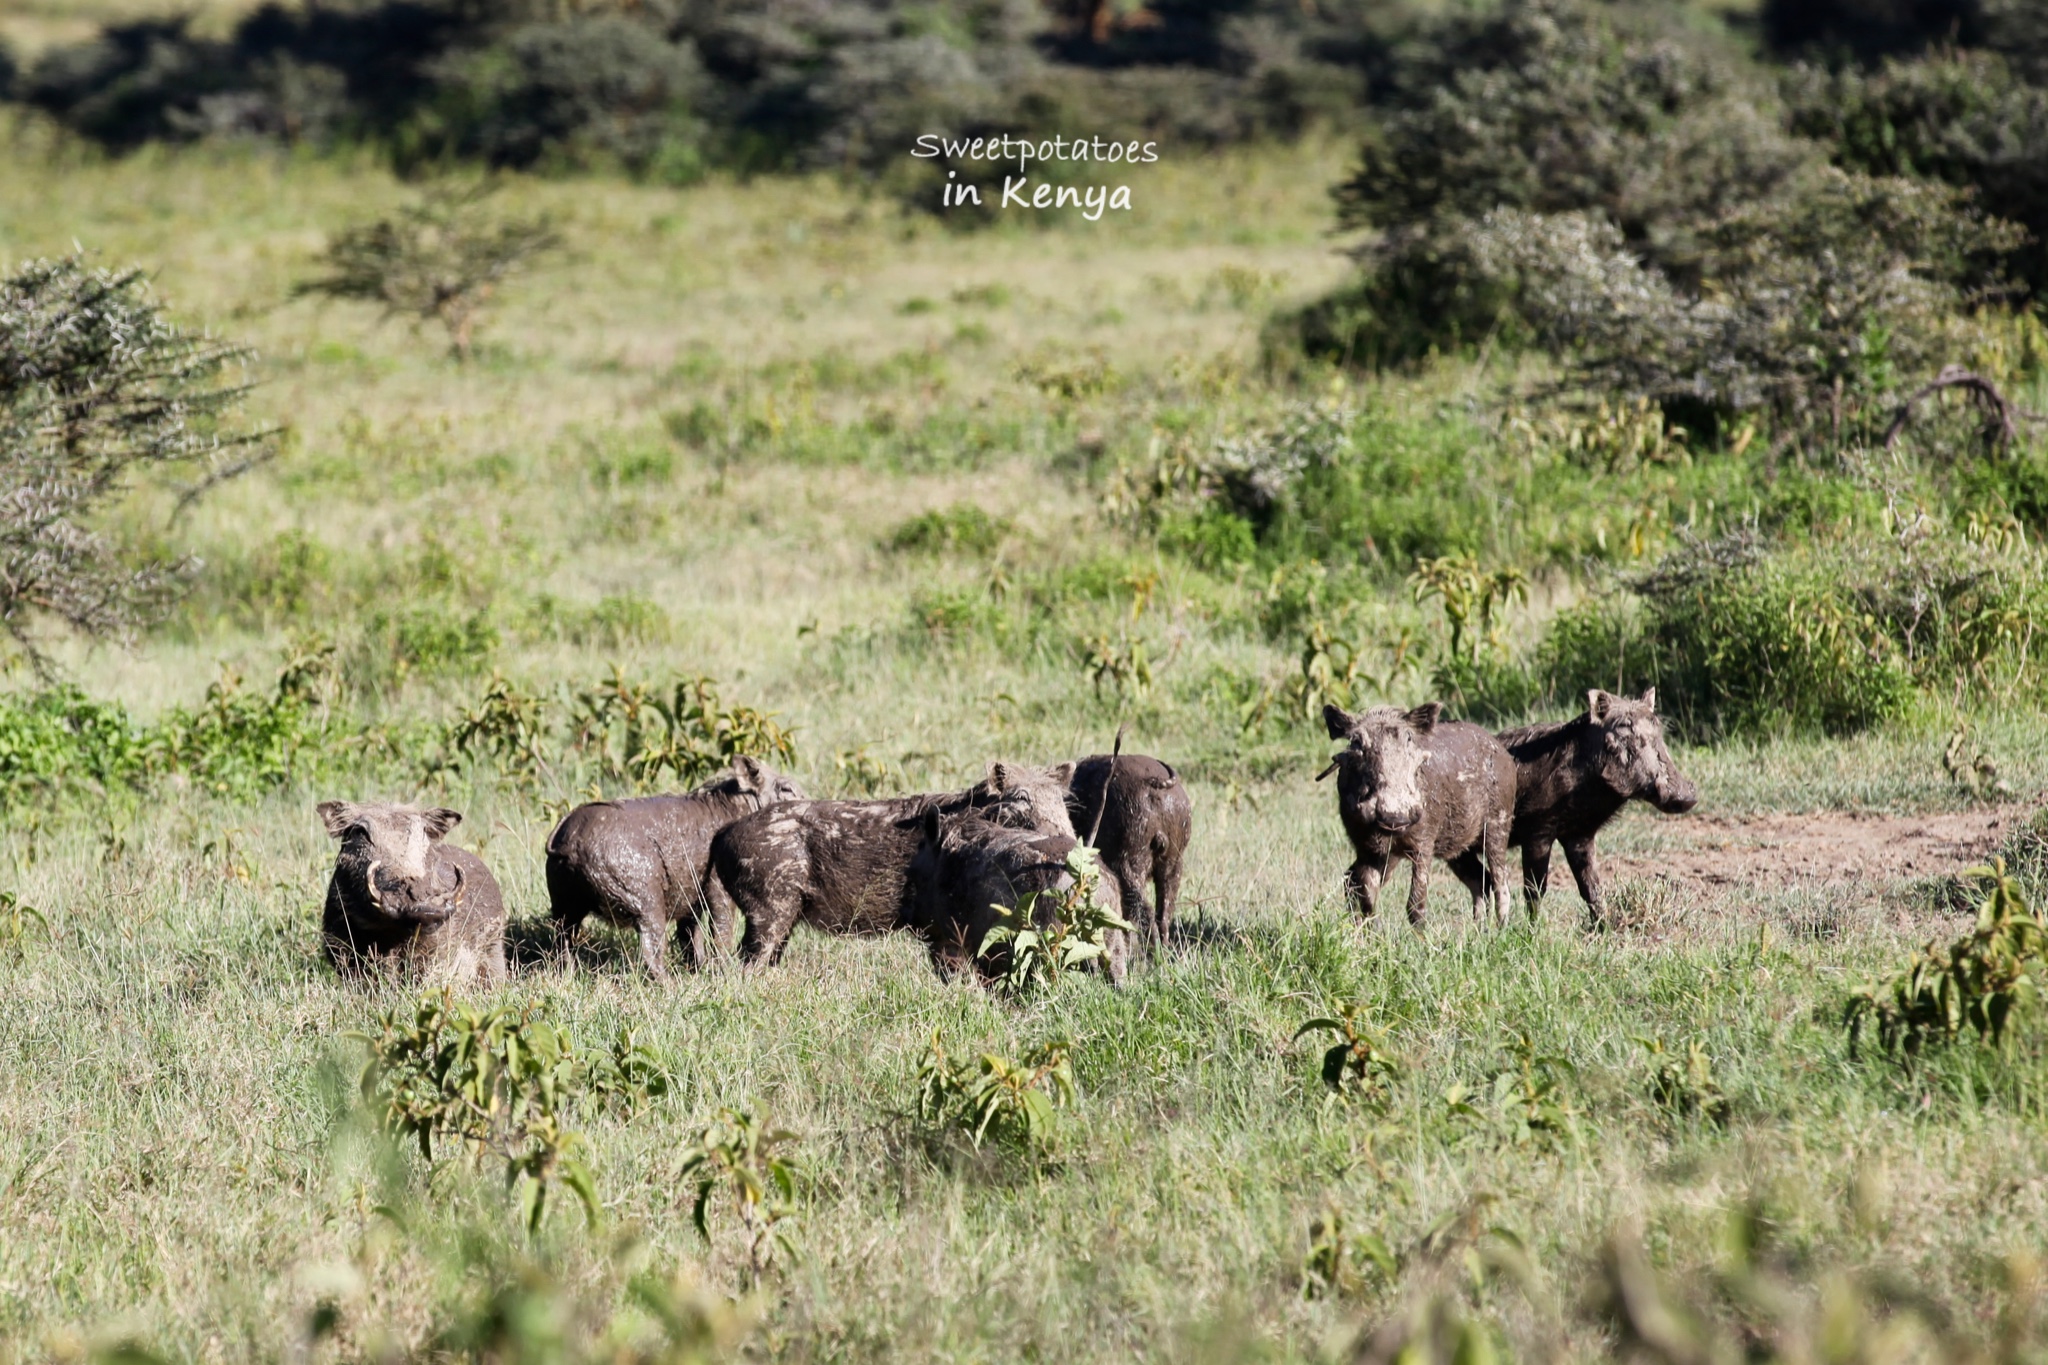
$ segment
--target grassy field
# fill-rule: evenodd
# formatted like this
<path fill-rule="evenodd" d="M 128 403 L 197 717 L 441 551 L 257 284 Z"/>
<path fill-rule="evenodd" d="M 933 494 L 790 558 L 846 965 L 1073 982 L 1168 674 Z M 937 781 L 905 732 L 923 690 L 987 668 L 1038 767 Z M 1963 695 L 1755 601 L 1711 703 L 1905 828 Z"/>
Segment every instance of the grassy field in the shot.
<path fill-rule="evenodd" d="M 0 268 L 72 247 L 147 267 L 179 313 L 259 349 L 254 416 L 289 429 L 282 457 L 168 528 L 161 490 L 129 509 L 138 533 L 204 558 L 198 591 L 173 621 L 129 650 L 59 647 L 68 677 L 143 720 L 194 705 L 224 672 L 261 694 L 291 648 L 335 646 L 327 724 L 387 741 L 260 791 L 167 777 L 144 792 L 9 803 L 5 887 L 48 919 L 0 941 L 0 1360 L 76 1359 L 127 1341 L 172 1361 L 392 1359 L 425 1355 L 523 1263 L 587 1314 L 608 1315 L 643 1267 L 737 1293 L 745 1259 L 730 1221 L 696 1235 L 681 1156 L 720 1106 L 750 1107 L 799 1135 L 801 1259 L 747 1296 L 736 1351 L 783 1360 L 1326 1360 L 1423 1295 L 1445 1293 L 1527 1359 L 1603 1360 L 1617 1345 L 1596 1293 L 1609 1234 L 1633 1227 L 1675 1284 L 1705 1283 L 1731 1210 L 1760 1209 L 1768 1264 L 1799 1289 L 1781 1323 L 1838 1276 L 1930 1302 L 1966 1337 L 1987 1337 L 2048 1225 L 2048 1041 L 2035 1025 L 1997 1054 L 1964 1045 L 1903 1067 L 1849 1054 L 1838 1017 L 1849 994 L 1955 926 L 1951 865 L 1913 878 L 1707 883 L 1622 876 L 1623 930 L 1587 936 L 1565 890 L 1535 926 L 1475 932 L 1440 876 L 1429 932 L 1348 918 L 1337 892 L 1348 853 L 1318 770 L 1328 744 L 1299 716 L 1242 726 L 1245 700 L 1296 672 L 1299 640 L 1256 624 L 1274 595 L 1260 570 L 1206 571 L 1104 516 L 1109 471 L 1166 443 L 1229 435 L 1302 397 L 1348 402 L 1483 471 L 1506 457 L 1474 407 L 1506 377 L 1461 363 L 1379 381 L 1263 378 L 1257 339 L 1270 310 L 1338 279 L 1327 194 L 1346 149 L 1318 144 L 1149 167 L 1122 220 L 957 234 L 819 179 L 659 190 L 608 182 L 513 182 L 499 202 L 555 216 L 565 248 L 507 291 L 468 367 L 448 360 L 443 339 L 356 307 L 291 299 L 327 233 L 401 202 L 408 191 L 368 163 L 201 151 L 100 163 L 16 128 L 0 156 Z M 589 1228 L 567 1200 L 529 1243 L 488 1164 L 394 1158 L 357 1139 L 333 1073 L 357 1065 L 348 1035 L 411 996 L 343 988 L 319 957 L 315 922 L 332 851 L 311 808 L 316 799 L 432 799 L 467 813 L 456 838 L 492 863 L 517 921 L 542 917 L 541 842 L 590 777 L 428 762 L 495 672 L 536 696 L 601 681 L 611 664 L 648 681 L 702 674 L 796 728 L 796 777 L 817 794 L 848 789 L 864 758 L 884 789 L 959 784 L 995 757 L 1047 760 L 1105 749 L 1114 729 L 1186 770 L 1197 813 L 1181 938 L 1119 993 L 1083 977 L 1023 1007 L 934 979 L 913 942 L 797 939 L 779 970 L 652 983 L 600 932 L 577 964 L 539 962 L 504 990 L 597 1045 L 629 1026 L 673 1076 L 646 1113 L 586 1126 L 603 1219 Z M 1944 720 L 1924 715 L 1853 739 L 1769 738 L 1675 747 L 1705 796 L 1694 822 L 1823 810 L 1906 820 L 1979 806 L 1943 769 Z M 915 1070 L 935 1028 L 960 1055 L 1069 1040 L 1079 1094 L 1045 1160 L 935 1153 L 915 1120 Z M 1342 999 L 1367 1004 L 1403 1072 L 1380 1103 L 1330 1099 L 1298 1025 Z M 1621 535 L 1644 484 L 1619 478 L 1563 488 L 1556 512 L 1483 490 L 1493 547 Z M 1978 740 L 2022 798 L 2048 785 L 2048 733 L 2026 697 L 1972 712 Z M 1404 1258 L 1319 1297 L 1303 1294 L 1313 1226 L 1333 1211 Z M 1644 1039 L 1703 1047 L 1730 1106 L 1725 1124 L 1658 1102 Z M 1464 1214 L 1526 1246 L 1529 1275 L 1468 1286 L 1435 1228 Z M 1361 572 L 1373 619 L 1436 640 L 1444 626 L 1391 565 Z M 1567 564 L 1532 552 L 1533 600 L 1508 623 L 1519 639 L 1586 588 Z M 932 552 L 898 532 L 920 514 L 973 505 L 991 531 Z M 1602 845 L 1647 866 L 1681 825 L 1631 810 Z M 1146 646 L 1153 681 L 1091 673 L 1088 639 Z M 1413 703 L 1430 685 L 1411 673 L 1389 693 Z"/>

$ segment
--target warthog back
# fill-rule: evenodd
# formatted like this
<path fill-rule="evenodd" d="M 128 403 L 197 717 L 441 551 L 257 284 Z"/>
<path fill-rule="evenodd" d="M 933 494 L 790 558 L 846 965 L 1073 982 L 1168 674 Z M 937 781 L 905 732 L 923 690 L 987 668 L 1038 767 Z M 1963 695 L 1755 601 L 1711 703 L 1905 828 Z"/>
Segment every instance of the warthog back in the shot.
<path fill-rule="evenodd" d="M 1106 869 L 1113 873 L 1118 885 L 1123 917 L 1139 928 L 1143 942 L 1162 942 L 1168 935 L 1177 904 L 1183 859 L 1192 835 L 1192 806 L 1186 789 L 1171 766 L 1144 754 L 1115 755 L 1112 775 L 1112 755 L 1093 755 L 1076 763 L 1067 806 L 1075 828 L 1085 838 L 1101 814 L 1096 846 Z M 1153 887 L 1154 905 L 1145 904 L 1144 886 Z"/>
<path fill-rule="evenodd" d="M 778 963 L 797 922 L 833 934 L 876 934 L 904 926 L 910 866 L 921 840 L 924 811 L 931 805 L 950 813 L 979 808 L 1000 823 L 1073 835 L 1064 799 L 1072 764 L 1045 769 L 993 763 L 983 781 L 964 791 L 865 801 L 802 801 L 769 807 L 733 822 L 712 839 L 711 862 L 715 876 L 748 920 L 739 955 L 746 964 Z"/>
<path fill-rule="evenodd" d="M 590 803 L 569 812 L 549 837 L 545 864 L 552 916 L 565 939 L 589 916 L 638 932 L 643 963 L 657 977 L 667 976 L 664 956 L 670 925 L 686 926 L 680 936 L 686 964 L 694 969 L 705 961 L 709 947 L 704 930 L 708 918 L 711 941 L 729 947 L 732 935 L 732 903 L 709 871 L 711 841 L 724 826 L 767 805 L 805 799 L 794 782 L 750 757 L 735 758 L 732 772 L 689 793 Z"/>

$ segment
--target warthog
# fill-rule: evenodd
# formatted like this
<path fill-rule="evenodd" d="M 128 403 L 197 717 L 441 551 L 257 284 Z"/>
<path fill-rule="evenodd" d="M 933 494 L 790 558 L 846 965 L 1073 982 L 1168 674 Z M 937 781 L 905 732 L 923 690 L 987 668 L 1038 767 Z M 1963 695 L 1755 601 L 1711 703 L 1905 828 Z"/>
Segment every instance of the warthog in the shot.
<path fill-rule="evenodd" d="M 1042 927 L 1051 924 L 1055 898 L 1074 885 L 1065 861 L 1079 843 L 1067 834 L 1001 825 L 974 812 L 947 816 L 935 804 L 925 811 L 921 843 L 911 867 L 906 926 L 923 938 L 940 975 L 951 978 L 973 966 L 986 982 L 1007 973 L 1011 959 L 1006 947 L 981 955 L 987 932 L 1013 916 L 1027 896 L 1034 901 L 1032 922 Z M 1100 968 L 1114 986 L 1123 983 L 1130 954 L 1130 935 L 1112 928 L 1104 936 Z M 1120 898 L 1116 877 L 1103 867 L 1097 895 L 1103 904 L 1116 905 Z"/>
<path fill-rule="evenodd" d="M 564 941 L 589 915 L 638 932 L 644 965 L 656 978 L 666 978 L 665 951 L 671 925 L 689 925 L 690 933 L 680 935 L 685 963 L 694 969 L 706 960 L 705 910 L 712 944 L 730 947 L 733 922 L 732 902 L 708 871 L 712 836 L 731 821 L 778 802 L 805 799 L 797 784 L 749 756 L 734 758 L 731 772 L 686 794 L 590 803 L 570 811 L 554 830 L 547 844 L 545 869 L 553 919 Z"/>
<path fill-rule="evenodd" d="M 1594 855 L 1597 832 L 1631 799 L 1644 799 L 1665 813 L 1682 814 L 1697 805 L 1698 788 L 1678 771 L 1664 741 L 1661 721 L 1655 712 L 1655 688 L 1648 689 L 1638 698 L 1617 697 L 1596 688 L 1588 692 L 1588 711 L 1570 721 L 1529 726 L 1502 732 L 1499 737 L 1514 759 L 1518 772 L 1514 822 L 1509 843 L 1521 846 L 1525 899 L 1533 919 L 1547 885 L 1553 843 L 1560 843 L 1586 906 L 1590 925 L 1604 924 L 1602 890 Z"/>
<path fill-rule="evenodd" d="M 1163 942 L 1169 933 L 1176 908 L 1184 854 L 1192 837 L 1192 811 L 1188 794 L 1171 765 L 1144 755 L 1115 755 L 1113 779 L 1110 755 L 1093 755 L 1077 762 L 1066 802 L 1075 828 L 1085 837 L 1101 817 L 1096 843 L 1102 862 L 1118 884 L 1123 917 L 1139 929 L 1142 942 Z M 1147 908 L 1143 891 L 1148 882 L 1154 890 L 1154 907 Z"/>
<path fill-rule="evenodd" d="M 777 963 L 798 921 L 831 934 L 874 934 L 904 927 L 910 866 L 921 841 L 925 808 L 934 805 L 948 813 L 978 808 L 1002 825 L 1074 835 L 1064 801 L 1072 764 L 1043 769 L 996 762 L 981 783 L 960 792 L 866 801 L 798 801 L 771 806 L 728 825 L 712 839 L 711 862 L 715 875 L 747 921 L 739 952 L 743 964 Z"/>
<path fill-rule="evenodd" d="M 1472 894 L 1475 917 L 1483 919 L 1490 899 L 1496 923 L 1505 923 L 1509 898 L 1506 871 L 1507 851 L 1515 807 L 1515 763 L 1494 735 L 1471 723 L 1441 721 L 1442 704 L 1432 701 L 1405 712 L 1381 706 L 1355 715 L 1327 705 L 1324 712 L 1329 735 L 1349 742 L 1319 777 L 1337 771 L 1340 815 L 1356 855 L 1345 881 L 1347 896 L 1367 915 L 1372 915 L 1390 858 L 1399 855 L 1412 866 L 1406 913 L 1417 927 L 1424 921 L 1428 873 L 1432 858 L 1443 858 Z"/>
<path fill-rule="evenodd" d="M 450 809 L 328 801 L 316 806 L 330 835 L 341 842 L 325 902 L 323 928 L 327 957 L 341 975 L 358 978 L 374 969 L 418 970 L 463 981 L 501 982 L 506 975 L 504 948 L 505 911 L 499 885 L 477 855 L 441 842 L 463 816 Z"/>

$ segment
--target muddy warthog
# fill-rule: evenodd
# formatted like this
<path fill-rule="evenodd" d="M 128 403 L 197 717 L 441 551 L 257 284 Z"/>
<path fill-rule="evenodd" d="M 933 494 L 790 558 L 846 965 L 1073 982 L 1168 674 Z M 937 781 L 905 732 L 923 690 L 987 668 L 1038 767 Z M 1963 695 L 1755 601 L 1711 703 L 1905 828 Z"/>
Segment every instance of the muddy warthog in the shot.
<path fill-rule="evenodd" d="M 477 855 L 441 842 L 463 816 L 450 809 L 328 801 L 316 806 L 329 834 L 341 842 L 325 902 L 323 928 L 327 957 L 341 975 L 357 978 L 375 969 L 412 970 L 462 981 L 502 982 L 506 974 L 504 950 L 505 912 L 500 887 Z"/>
<path fill-rule="evenodd" d="M 1115 755 L 1113 779 L 1110 755 L 1093 755 L 1076 763 L 1067 803 L 1074 826 L 1085 838 L 1101 815 L 1096 844 L 1103 863 L 1118 883 L 1123 917 L 1139 928 L 1141 944 L 1165 941 L 1176 909 L 1184 854 L 1191 840 L 1192 812 L 1188 794 L 1171 765 L 1143 754 Z M 1151 884 L 1155 905 L 1147 907 L 1143 888 Z"/>
<path fill-rule="evenodd" d="M 1473 896 L 1474 916 L 1483 920 L 1490 900 L 1496 923 L 1505 923 L 1509 898 L 1506 863 L 1516 790 L 1514 763 L 1497 738 L 1474 723 L 1440 721 L 1442 705 L 1432 701 L 1408 711 L 1383 706 L 1354 715 L 1328 705 L 1324 713 L 1330 737 L 1349 742 L 1319 777 L 1337 771 L 1340 815 L 1357 857 L 1344 879 L 1347 895 L 1367 916 L 1375 913 L 1377 895 L 1391 857 L 1404 857 L 1412 868 L 1406 913 L 1418 927 L 1424 920 L 1428 873 L 1432 858 L 1444 859 Z"/>
<path fill-rule="evenodd" d="M 934 805 L 925 812 L 922 841 L 912 864 L 906 926 L 923 938 L 940 975 L 950 978 L 972 967 L 985 982 L 1001 977 L 1011 966 L 1005 947 L 982 956 L 983 941 L 989 930 L 1004 922 L 1027 896 L 1034 900 L 1033 923 L 1050 925 L 1057 896 L 1071 888 L 1074 880 L 1065 862 L 1079 842 L 1066 834 L 1000 825 L 973 812 L 948 817 Z M 1104 954 L 1097 962 L 1113 986 L 1124 982 L 1131 949 L 1130 934 L 1112 928 L 1103 937 Z M 1113 907 L 1121 900 L 1115 876 L 1102 866 L 1097 894 L 1099 903 Z"/>
<path fill-rule="evenodd" d="M 712 839 L 712 870 L 747 922 L 739 951 L 743 964 L 777 963 L 798 921 L 832 934 L 878 934 L 904 926 L 910 865 L 922 840 L 925 809 L 934 805 L 948 813 L 978 808 L 998 823 L 1074 836 L 1064 799 L 1072 764 L 1043 769 L 996 762 L 981 783 L 960 792 L 867 801 L 798 801 L 769 807 L 729 824 Z"/>
<path fill-rule="evenodd" d="M 643 963 L 656 978 L 666 978 L 665 952 L 671 924 L 690 926 L 681 936 L 684 961 L 693 969 L 703 964 L 710 945 L 731 946 L 733 906 L 708 869 L 712 836 L 734 820 L 771 804 L 805 799 L 797 784 L 749 756 L 734 758 L 731 772 L 686 794 L 596 802 L 573 809 L 554 830 L 547 844 L 545 868 L 553 918 L 563 941 L 589 916 L 638 932 Z"/>
<path fill-rule="evenodd" d="M 1529 726 L 1502 732 L 1499 737 L 1514 759 L 1518 772 L 1514 823 L 1509 842 L 1522 848 L 1525 899 L 1533 919 L 1547 884 L 1553 843 L 1560 843 L 1586 905 L 1589 924 L 1604 924 L 1604 904 L 1594 853 L 1596 833 L 1631 799 L 1644 799 L 1665 813 L 1682 814 L 1697 805 L 1698 788 L 1678 771 L 1664 741 L 1662 724 L 1655 712 L 1655 688 L 1647 689 L 1640 698 L 1617 697 L 1596 688 L 1588 692 L 1588 711 L 1570 721 Z"/>

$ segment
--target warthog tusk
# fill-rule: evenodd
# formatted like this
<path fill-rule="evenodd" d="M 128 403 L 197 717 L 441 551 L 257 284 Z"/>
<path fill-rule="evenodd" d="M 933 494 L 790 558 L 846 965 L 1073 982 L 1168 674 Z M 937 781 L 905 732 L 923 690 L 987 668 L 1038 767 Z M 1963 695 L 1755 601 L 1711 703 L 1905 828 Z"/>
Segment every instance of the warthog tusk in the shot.
<path fill-rule="evenodd" d="M 1339 758 L 1333 757 L 1329 764 L 1316 776 L 1315 781 L 1320 782 L 1326 778 L 1339 767 Z"/>
<path fill-rule="evenodd" d="M 465 879 L 461 868 L 459 864 L 451 866 L 455 876 L 455 885 L 447 895 L 442 898 L 442 903 L 451 908 L 459 906 L 461 902 L 465 886 Z"/>
<path fill-rule="evenodd" d="M 371 860 L 366 873 L 366 882 L 368 898 L 372 906 L 381 911 L 385 909 L 376 881 L 376 875 L 381 865 L 381 860 Z"/>

